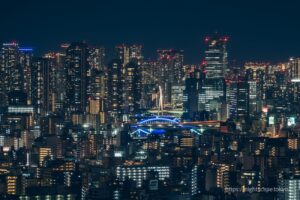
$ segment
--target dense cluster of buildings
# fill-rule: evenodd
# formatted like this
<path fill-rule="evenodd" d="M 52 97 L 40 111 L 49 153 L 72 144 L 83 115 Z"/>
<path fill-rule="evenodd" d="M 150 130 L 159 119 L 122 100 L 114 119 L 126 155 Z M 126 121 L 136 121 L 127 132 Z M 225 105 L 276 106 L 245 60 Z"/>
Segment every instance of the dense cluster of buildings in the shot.
<path fill-rule="evenodd" d="M 215 35 L 204 38 L 205 47 L 204 60 L 198 65 L 191 65 L 184 63 L 184 52 L 180 50 L 158 50 L 156 60 L 145 59 L 140 45 L 120 45 L 115 47 L 114 55 L 109 58 L 104 48 L 91 46 L 84 42 L 62 44 L 58 52 L 50 52 L 38 58 L 32 48 L 20 46 L 17 42 L 3 43 L 0 55 L 0 199 L 41 200 L 125 200 L 133 199 L 142 200 L 158 199 L 199 200 L 271 199 L 295 200 L 300 199 L 300 117 L 300 58 L 290 58 L 281 63 L 247 62 L 242 66 L 233 66 L 228 61 L 227 49 L 228 37 Z"/>

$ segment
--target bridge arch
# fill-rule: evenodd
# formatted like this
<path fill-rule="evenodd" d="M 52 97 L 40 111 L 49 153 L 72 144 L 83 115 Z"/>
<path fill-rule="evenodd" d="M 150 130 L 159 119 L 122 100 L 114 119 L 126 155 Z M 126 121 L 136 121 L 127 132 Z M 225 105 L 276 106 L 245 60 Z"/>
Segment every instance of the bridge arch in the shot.
<path fill-rule="evenodd" d="M 174 125 L 178 125 L 180 121 L 179 119 L 175 118 L 173 119 L 165 117 L 155 117 L 151 118 L 145 119 L 139 122 L 138 124 L 143 125 L 151 124 L 162 123 L 170 124 Z"/>

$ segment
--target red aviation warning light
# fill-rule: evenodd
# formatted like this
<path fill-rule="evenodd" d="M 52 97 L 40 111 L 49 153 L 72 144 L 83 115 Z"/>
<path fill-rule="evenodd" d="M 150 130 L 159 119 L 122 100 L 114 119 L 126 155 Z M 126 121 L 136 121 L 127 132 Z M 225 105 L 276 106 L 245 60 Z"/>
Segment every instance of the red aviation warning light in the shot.
<path fill-rule="evenodd" d="M 228 42 L 229 38 L 228 36 L 225 36 L 220 39 L 220 40 L 224 42 Z"/>

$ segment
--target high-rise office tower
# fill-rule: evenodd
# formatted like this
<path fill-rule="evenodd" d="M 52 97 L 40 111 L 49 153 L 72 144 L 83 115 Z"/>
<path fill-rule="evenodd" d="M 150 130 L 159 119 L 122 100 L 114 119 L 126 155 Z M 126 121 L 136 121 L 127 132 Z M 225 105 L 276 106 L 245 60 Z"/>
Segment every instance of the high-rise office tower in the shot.
<path fill-rule="evenodd" d="M 31 100 L 32 95 L 31 92 L 31 68 L 33 56 L 33 49 L 29 47 L 20 47 L 19 50 L 20 52 L 19 61 L 22 68 L 23 74 L 23 89 L 26 94 L 27 94 L 28 100 L 28 104 L 31 104 L 32 101 Z"/>
<path fill-rule="evenodd" d="M 289 83 L 288 85 L 289 89 L 288 96 L 286 99 L 290 99 L 291 106 L 291 110 L 294 112 L 300 108 L 296 105 L 299 105 L 300 99 L 300 58 L 290 58 L 288 65 L 288 72 L 289 78 L 291 81 L 290 85 Z"/>
<path fill-rule="evenodd" d="M 125 46 L 127 45 L 121 44 L 123 45 L 116 46 L 115 50 L 116 56 L 116 58 L 120 60 L 122 65 L 122 72 L 125 71 L 125 65 L 129 62 L 130 58 L 130 52 L 129 47 Z"/>
<path fill-rule="evenodd" d="M 31 82 L 32 104 L 36 109 L 38 116 L 44 116 L 50 112 L 54 112 L 55 110 L 55 106 L 57 94 L 56 89 L 57 84 L 56 83 L 56 76 L 57 72 L 55 67 L 55 63 L 53 61 L 50 57 L 45 57 L 43 58 L 35 58 L 33 61 L 31 71 Z"/>
<path fill-rule="evenodd" d="M 125 65 L 132 59 L 136 59 L 138 62 L 138 64 L 142 64 L 140 63 L 143 58 L 142 55 L 142 47 L 141 45 L 137 45 L 127 46 L 123 44 L 122 45 L 116 46 L 116 58 L 120 59 L 123 67 L 124 73 L 125 71 Z"/>
<path fill-rule="evenodd" d="M 83 113 L 86 111 L 87 101 L 87 71 L 89 68 L 87 59 L 88 57 L 88 49 L 86 43 L 72 43 L 66 50 L 65 66 L 66 82 L 66 97 L 65 102 L 66 110 L 68 114 L 77 113 Z"/>
<path fill-rule="evenodd" d="M 226 91 L 225 84 L 225 79 L 222 78 L 218 79 L 206 79 L 205 77 L 204 82 L 204 83 L 201 90 L 200 95 L 199 109 L 202 110 L 211 111 L 215 109 L 219 109 L 219 107 L 221 104 L 221 103 L 225 101 L 225 95 Z"/>
<path fill-rule="evenodd" d="M 8 92 L 18 90 L 23 90 L 23 73 L 22 68 L 19 61 L 20 55 L 19 47 L 18 43 L 14 42 L 10 43 L 5 43 L 2 45 L 1 54 L 1 63 L 0 67 L 1 83 L 1 93 L 7 94 Z"/>
<path fill-rule="evenodd" d="M 242 122 L 248 122 L 249 116 L 249 84 L 244 80 L 240 80 L 237 85 L 237 119 Z"/>
<path fill-rule="evenodd" d="M 203 81 L 203 72 L 200 71 L 200 69 L 196 68 L 192 69 L 191 69 L 188 75 L 185 80 L 185 89 L 183 93 L 183 105 L 186 118 L 191 119 L 195 116 L 196 112 L 198 112 L 199 97 L 200 91 L 202 87 Z"/>
<path fill-rule="evenodd" d="M 123 96 L 123 92 L 122 69 L 122 63 L 120 59 L 113 59 L 109 64 L 107 70 L 107 91 L 108 107 L 108 111 L 112 119 L 116 121 L 121 119 L 122 117 Z"/>
<path fill-rule="evenodd" d="M 55 94 L 54 98 L 55 102 L 55 108 L 52 108 L 52 112 L 62 113 L 63 111 L 64 102 L 65 98 L 65 92 L 66 86 L 65 88 L 66 83 L 65 64 L 65 57 L 66 57 L 65 53 L 49 53 L 51 54 L 46 54 L 45 57 L 51 60 L 54 64 L 54 69 L 51 70 L 53 75 L 53 76 L 52 80 L 56 82 L 52 85 L 55 85 L 53 91 L 54 89 Z"/>
<path fill-rule="evenodd" d="M 211 112 L 220 113 L 221 105 L 225 101 L 226 97 L 226 92 L 225 77 L 227 72 L 228 66 L 227 55 L 227 51 L 226 46 L 227 48 L 228 37 L 220 36 L 216 34 L 215 36 L 205 38 L 206 48 L 205 55 L 205 59 L 202 64 L 204 65 L 205 70 L 205 79 L 202 90 L 200 94 L 200 104 L 199 106 L 200 110 L 205 110 Z M 218 117 L 212 117 L 215 118 L 220 118 Z"/>
<path fill-rule="evenodd" d="M 236 79 L 231 81 L 226 84 L 228 84 L 229 92 L 229 100 L 230 117 L 241 122 L 247 122 L 247 121 L 249 117 L 249 83 L 246 81 L 241 77 L 236 77 Z"/>
<path fill-rule="evenodd" d="M 258 100 L 257 89 L 257 82 L 252 80 L 248 80 L 250 81 L 247 81 L 249 85 L 249 113 L 251 117 L 254 117 L 257 112 L 258 114 L 259 108 Z"/>
<path fill-rule="evenodd" d="M 121 61 L 121 66 L 122 78 L 121 76 L 123 91 L 123 103 L 122 107 L 125 115 L 131 115 L 136 112 L 140 109 L 141 89 L 141 66 L 143 61 L 142 52 L 142 45 L 137 45 L 127 46 L 123 44 L 116 47 L 116 58 Z M 132 90 L 133 87 L 137 91 Z"/>
<path fill-rule="evenodd" d="M 147 109 L 152 108 L 155 106 L 155 102 L 154 100 L 157 95 L 157 90 L 156 90 L 158 85 L 157 70 L 158 72 L 156 62 L 148 61 L 144 61 L 141 66 L 141 89 L 142 93 L 141 102 L 141 107 Z"/>
<path fill-rule="evenodd" d="M 102 71 L 106 70 L 105 69 L 105 48 L 103 47 L 91 47 L 93 48 L 89 48 L 89 53 L 88 59 L 89 65 L 91 69 L 96 69 Z"/>
<path fill-rule="evenodd" d="M 137 59 L 131 59 L 131 61 L 124 67 L 126 68 L 125 73 L 125 93 L 124 110 L 126 114 L 129 114 L 129 116 L 133 116 L 135 114 L 139 113 L 140 108 L 141 104 L 141 68 L 139 64 Z"/>
<path fill-rule="evenodd" d="M 93 68 L 88 71 L 88 88 L 87 92 L 88 98 L 88 113 L 95 118 L 99 125 L 100 122 L 101 124 L 105 123 L 107 116 L 106 117 L 107 95 L 106 97 L 107 91 L 107 87 L 106 76 L 105 71 L 99 70 L 95 68 Z"/>
<path fill-rule="evenodd" d="M 250 116 L 254 116 L 255 113 L 257 113 L 261 112 L 263 104 L 263 100 L 265 99 L 265 90 L 266 70 L 269 64 L 265 63 L 259 63 L 247 62 L 249 63 L 245 63 L 245 78 L 249 85 L 249 111 Z"/>
<path fill-rule="evenodd" d="M 183 51 L 181 50 L 175 50 L 171 49 L 169 50 L 158 50 L 158 59 L 157 63 L 158 67 L 158 76 L 159 84 L 163 90 L 163 94 L 164 104 L 169 104 L 172 102 L 171 98 L 172 90 L 172 86 L 181 86 L 184 84 L 183 77 L 184 79 L 183 62 Z"/>
<path fill-rule="evenodd" d="M 218 36 L 217 34 L 213 36 L 205 38 L 205 42 L 207 46 L 207 48 L 205 52 L 205 60 L 206 78 L 208 79 L 223 78 L 226 74 L 228 68 L 227 53 L 227 47 L 228 37 L 224 36 Z"/>
<path fill-rule="evenodd" d="M 300 82 L 300 58 L 290 58 L 289 62 L 288 63 L 288 68 L 289 76 L 292 82 Z"/>
<path fill-rule="evenodd" d="M 104 48 L 100 47 L 101 48 L 91 48 L 89 49 L 88 58 L 89 68 L 87 71 L 87 93 L 88 97 L 92 97 L 94 99 L 104 98 L 105 89 L 105 85 L 104 76 L 106 71 L 104 63 L 105 53 L 105 52 Z"/>
<path fill-rule="evenodd" d="M 94 117 L 91 118 L 96 118 L 96 121 L 100 122 L 101 121 L 105 120 L 104 109 L 105 111 L 105 96 L 106 84 L 105 75 L 106 71 L 104 62 L 105 56 L 105 49 L 102 47 L 91 47 L 93 48 L 89 48 L 88 58 L 89 68 L 87 71 L 87 83 L 88 113 Z M 100 119 L 100 113 L 102 113 L 101 120 Z"/>

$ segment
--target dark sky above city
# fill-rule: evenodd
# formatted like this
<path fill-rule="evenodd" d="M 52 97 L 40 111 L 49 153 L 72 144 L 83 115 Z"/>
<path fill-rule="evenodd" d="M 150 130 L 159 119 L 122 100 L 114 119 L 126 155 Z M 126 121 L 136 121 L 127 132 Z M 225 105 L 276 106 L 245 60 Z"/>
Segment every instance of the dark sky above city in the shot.
<path fill-rule="evenodd" d="M 176 48 L 185 50 L 186 63 L 199 63 L 203 57 L 204 46 L 203 37 L 217 31 L 230 37 L 229 50 L 229 59 L 241 61 L 257 60 L 270 61 L 285 61 L 290 56 L 300 56 L 300 19 L 299 15 L 300 1 L 255 0 L 220 0 L 216 1 L 211 0 L 106 0 L 4 0 L 0 2 L 0 42 L 15 40 L 26 46 L 33 46 L 39 54 L 51 50 L 56 50 L 61 42 L 68 42 L 85 40 L 89 43 L 104 46 L 111 49 L 117 44 L 123 43 L 132 44 L 137 43 L 143 45 L 145 57 L 155 58 L 155 50 L 159 48 Z"/>

